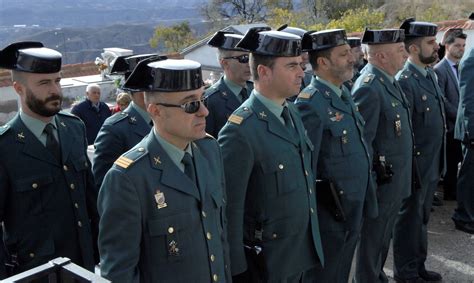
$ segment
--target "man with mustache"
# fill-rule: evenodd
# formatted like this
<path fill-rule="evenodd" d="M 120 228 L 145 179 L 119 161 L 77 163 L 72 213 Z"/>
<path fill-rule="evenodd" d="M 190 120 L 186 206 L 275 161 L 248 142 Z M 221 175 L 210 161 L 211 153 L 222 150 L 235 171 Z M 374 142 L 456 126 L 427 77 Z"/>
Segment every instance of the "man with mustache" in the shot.
<path fill-rule="evenodd" d="M 3 230 L 0 234 L 2 245 L 0 249 L 0 279 L 35 267 L 57 257 L 68 257 L 75 263 L 93 272 L 95 264 L 99 261 L 96 245 L 98 217 L 96 207 L 97 191 L 94 185 L 89 161 L 86 154 L 87 143 L 84 124 L 76 116 L 61 112 L 62 95 L 60 82 L 61 56 L 59 52 L 45 47 L 39 42 L 16 42 L 0 51 L 0 67 L 12 70 L 13 87 L 19 96 L 21 108 L 18 115 L 0 129 L 0 222 L 3 222 Z M 10 267 L 5 271 L 5 263 Z"/>
<path fill-rule="evenodd" d="M 376 218 L 365 217 L 361 232 L 360 241 L 357 253 L 355 282 L 362 283 L 389 282 L 383 270 L 389 249 L 394 222 L 398 214 L 403 199 L 411 194 L 412 159 L 413 153 L 413 137 L 408 103 L 398 83 L 394 77 L 403 67 L 408 56 L 404 46 L 404 31 L 399 29 L 370 30 L 366 29 L 361 42 L 368 45 L 368 63 L 357 80 L 352 90 L 356 105 L 365 121 L 364 130 L 365 139 L 368 145 L 373 163 L 372 175 L 377 183 L 377 194 L 378 214 Z"/>
<path fill-rule="evenodd" d="M 218 60 L 225 74 L 214 84 L 210 88 L 206 90 L 206 97 L 209 114 L 206 118 L 206 131 L 213 136 L 217 138 L 219 132 L 224 125 L 231 114 L 236 109 L 248 98 L 253 88 L 253 82 L 250 81 L 249 56 L 248 52 L 236 47 L 236 44 L 244 37 L 230 32 L 219 31 L 208 41 L 208 45 L 217 48 Z"/>
<path fill-rule="evenodd" d="M 151 132 L 135 146 L 118 158 L 106 175 L 99 193 L 98 206 L 101 217 L 100 224 L 99 244 L 101 259 L 101 274 L 113 282 L 141 282 L 145 283 L 164 282 L 230 282 L 230 264 L 228 256 L 225 209 L 226 203 L 223 166 L 219 146 L 216 140 L 205 132 L 207 109 L 203 102 L 204 89 L 200 64 L 194 61 L 169 59 L 139 65 L 125 83 L 124 88 L 145 91 L 145 104 L 154 124 Z"/>
<path fill-rule="evenodd" d="M 420 188 L 415 189 L 409 197 L 403 200 L 399 215 L 395 223 L 393 241 L 394 265 L 394 276 L 397 282 L 415 282 L 419 278 L 429 282 L 442 280 L 442 276 L 438 273 L 426 270 L 425 265 L 428 245 L 427 238 L 427 228 L 433 200 L 434 193 L 437 188 L 439 180 L 444 170 L 445 162 L 445 135 L 446 127 L 445 122 L 444 101 L 442 92 L 438 85 L 434 71 L 429 67 L 438 57 L 438 51 L 439 47 L 436 41 L 437 27 L 434 23 L 418 22 L 412 18 L 404 21 L 401 27 L 405 32 L 405 47 L 409 56 L 404 68 L 396 77 L 409 102 L 415 142 L 415 156 L 421 181 Z"/>
<path fill-rule="evenodd" d="M 313 145 L 306 135 L 304 126 L 295 106 L 286 99 L 298 93 L 304 73 L 301 67 L 301 37 L 289 33 L 267 29 L 252 28 L 236 46 L 249 50 L 251 71 L 255 86 L 251 96 L 230 116 L 227 123 L 219 133 L 219 142 L 223 155 L 228 203 L 227 209 L 232 276 L 234 282 L 317 282 L 314 272 L 317 266 L 324 264 L 319 229 L 313 174 L 311 166 Z"/>
<path fill-rule="evenodd" d="M 314 74 L 311 84 L 300 93 L 295 103 L 301 114 L 308 135 L 315 147 L 313 158 L 318 163 L 313 173 L 317 179 L 317 196 L 321 235 L 325 258 L 325 267 L 318 269 L 316 277 L 318 282 L 348 282 L 353 257 L 362 224 L 364 209 L 367 216 L 376 216 L 376 203 L 375 188 L 371 176 L 371 162 L 366 144 L 363 135 L 363 127 L 364 121 L 355 106 L 349 91 L 342 83 L 353 77 L 353 65 L 355 60 L 343 29 L 316 32 L 303 37 L 303 48 L 308 51 Z"/>

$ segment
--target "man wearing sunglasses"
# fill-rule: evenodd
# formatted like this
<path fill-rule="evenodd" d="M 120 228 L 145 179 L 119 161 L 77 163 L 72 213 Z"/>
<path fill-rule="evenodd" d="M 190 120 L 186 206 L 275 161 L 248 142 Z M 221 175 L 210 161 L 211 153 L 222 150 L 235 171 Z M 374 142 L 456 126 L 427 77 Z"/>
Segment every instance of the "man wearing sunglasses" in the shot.
<path fill-rule="evenodd" d="M 231 113 L 236 109 L 247 99 L 253 88 L 253 84 L 250 80 L 249 57 L 248 52 L 240 48 L 236 48 L 236 44 L 244 37 L 230 32 L 218 31 L 208 42 L 209 45 L 217 48 L 218 60 L 224 72 L 223 77 L 209 88 L 206 92 L 205 96 L 207 100 L 207 105 L 210 113 L 206 119 L 206 132 L 217 138 L 219 132 L 226 122 Z"/>
<path fill-rule="evenodd" d="M 250 64 L 255 86 L 251 96 L 230 116 L 227 123 L 220 132 L 218 141 L 221 146 L 225 168 L 226 189 L 228 197 L 227 211 L 232 274 L 234 282 L 316 282 L 312 272 L 320 264 L 324 264 L 319 231 L 313 173 L 311 167 L 311 153 L 313 146 L 307 136 L 301 119 L 294 105 L 288 103 L 286 99 L 299 91 L 304 72 L 301 66 L 301 37 L 289 33 L 256 28 L 249 30 L 237 46 L 250 50 Z"/>
<path fill-rule="evenodd" d="M 145 91 L 145 103 L 154 123 L 152 130 L 141 142 L 120 157 L 106 175 L 99 194 L 98 207 L 101 214 L 99 244 L 101 259 L 101 274 L 114 282 L 230 282 L 230 265 L 227 252 L 224 180 L 223 166 L 219 146 L 216 140 L 205 133 L 205 121 L 208 111 L 203 102 L 204 89 L 200 64 L 190 60 L 174 60 L 168 59 L 139 66 L 126 82 L 124 87 Z"/>

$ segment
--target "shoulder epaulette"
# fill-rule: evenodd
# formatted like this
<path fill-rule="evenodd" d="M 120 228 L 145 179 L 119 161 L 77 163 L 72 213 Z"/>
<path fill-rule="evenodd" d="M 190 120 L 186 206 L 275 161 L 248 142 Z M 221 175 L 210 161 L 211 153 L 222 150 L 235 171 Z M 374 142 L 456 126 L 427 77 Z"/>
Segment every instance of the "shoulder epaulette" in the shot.
<path fill-rule="evenodd" d="M 80 118 L 73 114 L 69 112 L 64 111 L 60 111 L 58 114 L 58 115 L 67 116 L 65 117 L 70 117 L 80 120 Z"/>
<path fill-rule="evenodd" d="M 375 75 L 371 73 L 370 73 L 366 75 L 365 75 L 363 79 L 363 83 L 367 84 L 372 82 L 375 77 Z"/>
<path fill-rule="evenodd" d="M 10 129 L 10 125 L 8 124 L 4 124 L 6 125 L 0 126 L 0 135 L 2 135 Z"/>
<path fill-rule="evenodd" d="M 114 163 L 116 165 L 125 169 L 126 169 L 131 165 L 137 161 L 142 157 L 146 155 L 147 151 L 144 147 L 135 147 L 137 148 L 133 148 L 118 158 Z"/>
<path fill-rule="evenodd" d="M 316 88 L 311 85 L 309 85 L 301 91 L 299 95 L 296 97 L 303 99 L 308 99 L 312 97 L 317 90 Z"/>
<path fill-rule="evenodd" d="M 246 107 L 240 107 L 242 108 L 238 108 L 233 114 L 229 116 L 228 121 L 235 124 L 240 125 L 246 118 L 250 117 L 253 112 L 252 112 L 250 108 Z"/>
<path fill-rule="evenodd" d="M 110 123 L 113 124 L 114 124 L 128 117 L 128 113 L 126 112 L 119 112 L 121 113 L 117 113 L 113 115 L 109 118 L 107 119 L 110 119 Z"/>

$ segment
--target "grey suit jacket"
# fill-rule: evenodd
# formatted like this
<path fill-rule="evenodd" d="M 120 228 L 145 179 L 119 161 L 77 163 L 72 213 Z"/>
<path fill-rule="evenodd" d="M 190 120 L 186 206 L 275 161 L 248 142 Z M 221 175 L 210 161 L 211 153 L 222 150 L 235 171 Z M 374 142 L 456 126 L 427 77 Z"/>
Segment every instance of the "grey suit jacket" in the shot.
<path fill-rule="evenodd" d="M 448 61 L 444 57 L 439 63 L 435 65 L 434 70 L 436 72 L 438 79 L 438 83 L 445 96 L 445 102 L 446 120 L 448 132 L 453 132 L 459 103 L 459 86 L 458 81 L 455 76 Z"/>

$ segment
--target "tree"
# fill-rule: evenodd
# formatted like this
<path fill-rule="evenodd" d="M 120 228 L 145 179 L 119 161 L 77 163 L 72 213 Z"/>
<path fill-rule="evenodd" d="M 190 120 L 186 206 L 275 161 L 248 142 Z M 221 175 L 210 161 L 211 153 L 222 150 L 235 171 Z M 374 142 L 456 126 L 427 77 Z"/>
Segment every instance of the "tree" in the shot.
<path fill-rule="evenodd" d="M 159 26 L 156 28 L 153 36 L 149 41 L 151 48 L 156 48 L 160 45 L 164 45 L 168 52 L 178 52 L 190 45 L 196 41 L 192 33 L 189 22 L 186 21 L 169 27 Z"/>
<path fill-rule="evenodd" d="M 346 32 L 359 32 L 364 31 L 365 27 L 368 27 L 374 29 L 379 29 L 384 27 L 385 13 L 381 12 L 375 11 L 367 7 L 363 7 L 352 10 L 353 9 L 348 10 L 343 14 L 341 18 L 337 20 L 333 19 L 326 25 L 326 29 L 341 28 L 346 30 Z"/>

